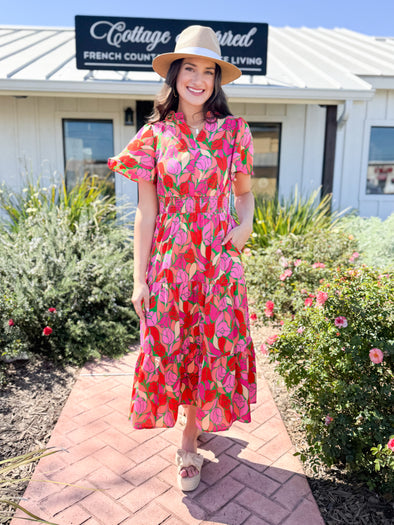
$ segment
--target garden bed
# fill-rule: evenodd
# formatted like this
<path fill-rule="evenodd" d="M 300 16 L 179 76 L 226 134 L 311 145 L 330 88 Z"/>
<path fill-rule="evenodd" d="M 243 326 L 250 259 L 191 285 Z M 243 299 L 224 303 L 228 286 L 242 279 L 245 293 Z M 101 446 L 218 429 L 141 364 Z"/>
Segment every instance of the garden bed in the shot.
<path fill-rule="evenodd" d="M 319 467 L 316 473 L 308 465 L 304 465 L 304 470 L 310 486 L 326 525 L 391 525 L 394 521 L 394 502 L 391 494 L 391 501 L 372 492 L 363 484 L 356 482 L 344 469 Z M 302 429 L 300 416 L 292 407 L 289 395 L 283 380 L 275 370 L 274 364 L 269 362 L 269 358 L 259 350 L 261 344 L 266 342 L 267 337 L 279 332 L 270 327 L 254 327 L 252 331 L 256 350 L 258 369 L 264 376 L 268 383 L 275 402 L 280 412 L 292 442 L 298 452 L 307 446 L 305 435 Z"/>
<path fill-rule="evenodd" d="M 27 362 L 19 361 L 12 364 L 7 368 L 6 381 L 0 389 L 0 441 L 1 459 L 24 453 L 45 446 L 48 440 L 77 376 L 78 368 L 69 366 L 64 369 L 40 358 Z M 338 469 L 321 469 L 316 473 L 306 466 L 305 471 L 315 498 L 327 525 L 388 525 L 393 522 L 394 514 L 393 504 L 350 479 L 345 472 Z M 274 367 L 259 350 L 260 346 L 275 330 L 271 327 L 260 327 L 254 326 L 252 330 L 256 348 L 258 369 L 264 376 L 268 382 L 275 401 L 282 416 L 295 448 L 299 450 L 305 446 L 305 436 L 301 428 L 299 415 L 292 409 L 288 393 L 280 376 L 275 372 Z M 15 488 L 14 496 L 16 500 L 22 496 L 27 484 L 21 481 Z M 31 475 L 35 465 L 28 465 L 18 476 L 23 477 Z M 5 525 L 9 520 L 0 521 Z"/>

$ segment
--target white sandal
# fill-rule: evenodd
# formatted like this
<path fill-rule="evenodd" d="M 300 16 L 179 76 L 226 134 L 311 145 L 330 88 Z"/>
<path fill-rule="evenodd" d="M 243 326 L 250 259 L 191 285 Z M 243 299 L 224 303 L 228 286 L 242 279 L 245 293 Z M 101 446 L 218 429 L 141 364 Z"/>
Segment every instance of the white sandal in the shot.
<path fill-rule="evenodd" d="M 178 467 L 177 475 L 177 479 L 179 488 L 183 491 L 191 491 L 195 490 L 198 486 L 200 482 L 201 474 L 201 470 L 203 463 L 204 457 L 200 454 L 186 451 L 183 449 L 178 449 L 175 456 L 176 463 Z M 199 473 L 192 477 L 181 477 L 181 470 L 184 468 L 191 467 L 191 466 L 195 467 Z"/>

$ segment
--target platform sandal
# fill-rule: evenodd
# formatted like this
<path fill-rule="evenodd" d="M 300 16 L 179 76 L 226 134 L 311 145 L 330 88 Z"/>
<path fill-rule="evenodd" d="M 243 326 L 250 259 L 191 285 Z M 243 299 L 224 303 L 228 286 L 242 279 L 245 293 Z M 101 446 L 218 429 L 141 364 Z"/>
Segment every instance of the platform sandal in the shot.
<path fill-rule="evenodd" d="M 179 488 L 183 491 L 191 491 L 195 490 L 198 486 L 200 482 L 201 474 L 201 470 L 203 463 L 204 457 L 200 454 L 186 451 L 183 449 L 178 449 L 175 457 L 177 468 L 178 466 L 177 475 L 177 479 Z M 181 470 L 184 468 L 190 467 L 193 466 L 198 470 L 198 474 L 192 477 L 181 477 Z"/>

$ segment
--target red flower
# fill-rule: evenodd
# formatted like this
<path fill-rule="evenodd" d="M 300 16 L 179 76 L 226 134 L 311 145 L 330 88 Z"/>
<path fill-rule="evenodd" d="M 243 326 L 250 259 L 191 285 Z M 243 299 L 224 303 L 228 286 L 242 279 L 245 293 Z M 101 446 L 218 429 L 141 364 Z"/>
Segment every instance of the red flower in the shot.
<path fill-rule="evenodd" d="M 256 313 L 252 313 L 250 316 L 250 321 L 253 322 L 257 321 L 258 318 Z"/>
<path fill-rule="evenodd" d="M 48 307 L 48 311 L 52 313 L 56 313 L 56 308 L 52 307 L 50 307 L 49 309 Z"/>
<path fill-rule="evenodd" d="M 181 139 L 179 143 L 176 146 L 177 150 L 181 152 L 187 151 L 187 145 L 184 139 Z"/>
<path fill-rule="evenodd" d="M 132 168 L 138 164 L 136 160 L 133 158 L 131 158 L 127 155 L 120 157 L 119 159 L 122 164 L 127 167 Z"/>
<path fill-rule="evenodd" d="M 212 142 L 212 146 L 211 146 L 213 150 L 222 150 L 223 146 L 223 140 L 221 139 L 217 139 Z"/>
<path fill-rule="evenodd" d="M 213 338 L 215 331 L 215 327 L 214 323 L 204 324 L 204 330 L 205 334 L 209 339 Z"/>
<path fill-rule="evenodd" d="M 305 306 L 312 306 L 313 302 L 313 298 L 306 298 L 304 302 Z"/>
<path fill-rule="evenodd" d="M 173 181 L 172 177 L 167 174 L 165 176 L 164 174 L 163 181 L 164 185 L 168 188 L 172 188 L 173 186 Z"/>
<path fill-rule="evenodd" d="M 216 391 L 212 390 L 207 390 L 205 393 L 204 400 L 207 402 L 209 402 L 216 398 Z"/>
<path fill-rule="evenodd" d="M 217 164 L 220 170 L 223 172 L 227 169 L 227 159 L 226 157 L 222 157 L 216 156 L 215 159 L 216 157 Z"/>
<path fill-rule="evenodd" d="M 208 187 L 215 189 L 216 188 L 218 183 L 217 175 L 218 174 L 214 173 L 209 177 L 208 182 Z"/>
<path fill-rule="evenodd" d="M 390 450 L 394 451 L 394 438 L 391 438 L 387 444 L 387 446 Z"/>
<path fill-rule="evenodd" d="M 267 301 L 265 304 L 266 309 L 268 309 L 273 310 L 274 308 L 274 302 L 272 301 Z"/>
<path fill-rule="evenodd" d="M 14 326 L 15 324 L 13 320 L 14 319 L 9 319 L 8 323 L 10 327 L 11 326 Z"/>
<path fill-rule="evenodd" d="M 44 327 L 43 331 L 43 335 L 46 335 L 47 336 L 51 334 L 53 330 L 52 329 L 51 327 L 47 326 L 45 327 Z"/>
<path fill-rule="evenodd" d="M 184 182 L 180 184 L 180 190 L 179 188 L 180 194 L 185 195 L 189 193 L 189 186 L 188 182 Z"/>

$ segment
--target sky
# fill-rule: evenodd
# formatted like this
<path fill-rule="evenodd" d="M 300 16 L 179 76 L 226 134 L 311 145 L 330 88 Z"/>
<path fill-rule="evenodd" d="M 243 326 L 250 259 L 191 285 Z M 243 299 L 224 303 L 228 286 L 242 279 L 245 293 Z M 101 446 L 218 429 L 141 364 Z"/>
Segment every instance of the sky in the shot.
<path fill-rule="evenodd" d="M 394 36 L 394 0 L 269 0 L 189 0 L 127 0 L 67 0 L 60 2 L 49 0 L 40 0 L 36 2 L 30 0 L 16 1 L 7 2 L 7 7 L 1 10 L 0 25 L 20 25 L 74 27 L 74 15 L 116 16 L 144 18 L 154 18 L 252 22 L 265 23 L 277 27 L 306 27 L 343 28 L 375 36 Z"/>

